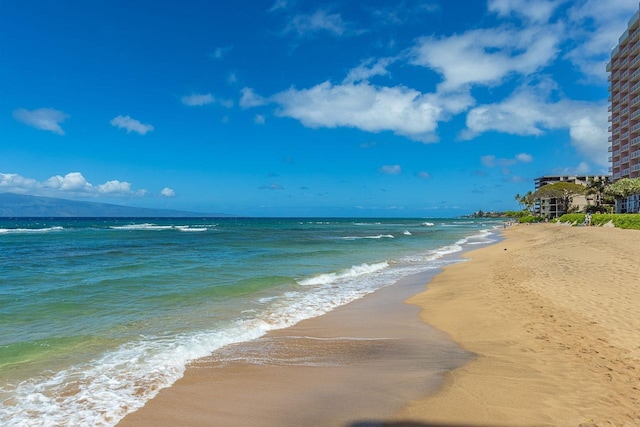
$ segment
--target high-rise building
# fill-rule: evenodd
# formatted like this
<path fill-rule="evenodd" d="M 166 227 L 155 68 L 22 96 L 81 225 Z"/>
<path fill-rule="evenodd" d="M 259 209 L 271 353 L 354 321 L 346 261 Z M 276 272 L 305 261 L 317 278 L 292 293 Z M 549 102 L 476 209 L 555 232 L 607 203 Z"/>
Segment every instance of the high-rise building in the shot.
<path fill-rule="evenodd" d="M 627 28 L 619 39 L 619 43 L 611 52 L 611 59 L 607 66 L 610 84 L 609 89 L 610 94 L 609 117 L 610 124 L 609 129 L 611 171 L 613 181 L 623 178 L 636 177 L 640 176 L 640 43 L 639 10 L 630 20 Z"/>
<path fill-rule="evenodd" d="M 612 182 L 625 178 L 635 178 L 640 177 L 640 27 L 640 9 L 629 21 L 628 26 L 619 39 L 618 45 L 611 52 L 611 59 L 606 68 L 609 73 L 610 86 L 609 107 L 609 140 L 610 144 L 609 149 L 611 166 L 609 170 L 612 174 Z M 616 207 L 617 212 L 627 212 L 637 210 L 635 196 L 629 200 L 617 202 Z"/>

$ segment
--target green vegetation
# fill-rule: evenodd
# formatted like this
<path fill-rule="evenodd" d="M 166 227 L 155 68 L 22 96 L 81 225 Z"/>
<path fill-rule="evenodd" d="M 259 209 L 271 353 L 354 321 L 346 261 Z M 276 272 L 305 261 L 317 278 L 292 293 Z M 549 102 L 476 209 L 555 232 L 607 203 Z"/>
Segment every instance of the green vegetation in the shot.
<path fill-rule="evenodd" d="M 569 212 L 573 201 L 573 197 L 577 195 L 584 195 L 586 191 L 586 187 L 582 185 L 568 182 L 557 182 L 557 183 L 545 185 L 536 190 L 532 195 L 533 199 L 554 199 L 558 200 L 562 212 Z"/>
<path fill-rule="evenodd" d="M 519 216 L 518 221 L 520 223 L 535 223 L 542 222 L 543 218 L 539 216 L 529 215 Z"/>
<path fill-rule="evenodd" d="M 604 193 L 617 199 L 625 199 L 630 196 L 634 194 L 640 194 L 640 178 L 624 178 L 619 180 L 614 183 L 607 185 L 604 189 Z"/>
<path fill-rule="evenodd" d="M 615 227 L 625 229 L 640 229 L 640 214 L 592 214 L 591 221 L 592 226 L 601 226 L 611 222 Z M 576 225 L 580 225 L 584 224 L 586 214 L 580 214 L 576 213 L 574 214 L 566 214 L 556 219 L 555 221 L 563 223 L 570 223 Z"/>

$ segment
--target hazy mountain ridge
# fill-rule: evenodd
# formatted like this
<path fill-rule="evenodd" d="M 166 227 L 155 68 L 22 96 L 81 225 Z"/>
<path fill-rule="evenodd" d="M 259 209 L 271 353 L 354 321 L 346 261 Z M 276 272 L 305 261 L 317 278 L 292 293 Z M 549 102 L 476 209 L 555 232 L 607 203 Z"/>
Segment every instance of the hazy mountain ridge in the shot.
<path fill-rule="evenodd" d="M 0 193 L 0 217 L 227 217 L 232 215 L 216 213 L 198 213 L 174 210 L 141 208 L 94 202 L 89 202 L 9 193 Z"/>

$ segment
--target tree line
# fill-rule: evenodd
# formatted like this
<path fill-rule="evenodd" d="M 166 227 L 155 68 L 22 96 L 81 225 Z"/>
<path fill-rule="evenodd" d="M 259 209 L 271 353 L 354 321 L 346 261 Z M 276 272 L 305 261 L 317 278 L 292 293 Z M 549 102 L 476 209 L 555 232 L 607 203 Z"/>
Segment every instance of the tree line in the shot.
<path fill-rule="evenodd" d="M 523 214 L 533 215 L 537 203 L 544 199 L 555 199 L 562 211 L 566 213 L 570 212 L 572 208 L 573 198 L 579 195 L 592 196 L 593 204 L 589 204 L 585 209 L 586 212 L 597 213 L 605 213 L 612 212 L 615 200 L 624 200 L 630 196 L 636 194 L 640 194 L 640 178 L 623 178 L 611 184 L 608 178 L 600 179 L 589 178 L 586 186 L 568 182 L 559 182 L 542 186 L 534 192 L 530 191 L 523 195 L 516 194 L 515 199 L 521 206 Z"/>

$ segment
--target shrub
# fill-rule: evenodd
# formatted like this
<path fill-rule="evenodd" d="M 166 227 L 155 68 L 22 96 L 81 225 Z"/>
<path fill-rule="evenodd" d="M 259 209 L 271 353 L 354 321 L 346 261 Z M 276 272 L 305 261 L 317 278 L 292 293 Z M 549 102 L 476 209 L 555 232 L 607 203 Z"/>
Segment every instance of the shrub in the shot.
<path fill-rule="evenodd" d="M 534 223 L 541 222 L 543 218 L 531 215 L 526 215 L 528 216 L 521 216 L 518 220 L 519 223 Z"/>
<path fill-rule="evenodd" d="M 640 229 L 640 214 L 592 214 L 591 224 L 595 226 L 601 226 L 606 224 L 612 222 L 615 227 L 625 229 Z M 584 222 L 585 214 L 566 214 L 555 220 L 558 222 L 567 223 L 571 223 L 575 225 L 582 225 Z"/>

